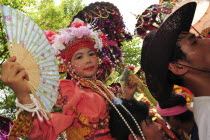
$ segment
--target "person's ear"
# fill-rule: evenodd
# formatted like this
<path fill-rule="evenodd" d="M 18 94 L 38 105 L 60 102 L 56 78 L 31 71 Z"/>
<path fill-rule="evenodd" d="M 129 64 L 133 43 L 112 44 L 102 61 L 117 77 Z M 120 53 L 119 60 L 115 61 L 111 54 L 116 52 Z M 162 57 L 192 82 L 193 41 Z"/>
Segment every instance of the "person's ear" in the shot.
<path fill-rule="evenodd" d="M 129 140 L 135 140 L 134 136 L 132 135 L 134 134 L 129 134 L 128 139 Z M 136 135 L 135 135 L 137 138 L 137 140 L 142 140 L 142 138 Z"/>
<path fill-rule="evenodd" d="M 176 75 L 183 75 L 187 73 L 188 72 L 188 68 L 180 65 L 177 63 L 169 63 L 168 69 L 173 73 Z"/>

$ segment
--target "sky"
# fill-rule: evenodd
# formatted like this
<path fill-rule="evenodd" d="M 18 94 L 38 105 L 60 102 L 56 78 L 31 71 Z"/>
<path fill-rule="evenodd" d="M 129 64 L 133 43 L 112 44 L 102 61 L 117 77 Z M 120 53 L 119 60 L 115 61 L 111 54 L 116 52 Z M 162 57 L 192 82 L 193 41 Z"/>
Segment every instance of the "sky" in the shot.
<path fill-rule="evenodd" d="M 135 25 L 137 21 L 137 20 L 134 15 L 134 14 L 136 15 L 140 14 L 148 7 L 152 4 L 159 4 L 159 0 L 83 0 L 83 4 L 89 5 L 87 4 L 92 3 L 93 3 L 97 1 L 107 1 L 112 3 L 116 6 L 117 6 L 123 16 L 123 19 L 128 30 L 129 31 L 132 33 L 134 32 Z"/>

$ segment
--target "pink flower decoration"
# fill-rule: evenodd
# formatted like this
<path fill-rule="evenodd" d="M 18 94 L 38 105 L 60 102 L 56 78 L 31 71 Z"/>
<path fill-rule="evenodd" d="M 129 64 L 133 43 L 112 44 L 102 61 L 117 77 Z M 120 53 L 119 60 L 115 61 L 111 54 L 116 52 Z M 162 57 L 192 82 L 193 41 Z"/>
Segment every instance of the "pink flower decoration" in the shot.
<path fill-rule="evenodd" d="M 78 28 L 72 28 L 71 32 L 72 32 L 73 35 L 77 38 L 82 38 L 84 36 L 90 36 L 91 34 L 91 32 L 89 28 L 85 26 L 82 26 Z"/>
<path fill-rule="evenodd" d="M 136 69 L 135 68 L 135 66 L 129 66 L 128 68 L 132 70 Z"/>
<path fill-rule="evenodd" d="M 9 39 L 10 41 L 10 36 L 8 35 L 6 35 L 8 41 Z"/>
<path fill-rule="evenodd" d="M 44 33 L 46 37 L 51 45 L 53 44 L 53 41 L 55 38 L 56 33 L 54 31 L 50 30 L 48 31 L 44 31 Z"/>
<path fill-rule="evenodd" d="M 144 102 L 148 105 L 150 105 L 150 102 L 148 101 Z"/>
<path fill-rule="evenodd" d="M 128 67 L 124 67 L 131 70 L 133 70 L 135 69 L 135 66 L 130 66 Z"/>
<path fill-rule="evenodd" d="M 107 43 L 111 46 L 116 46 L 117 45 L 116 41 L 113 41 L 111 40 Z"/>
<path fill-rule="evenodd" d="M 45 78 L 42 82 L 44 85 L 46 82 Z"/>
<path fill-rule="evenodd" d="M 71 27 L 78 28 L 82 26 L 86 26 L 86 22 L 85 24 L 82 20 L 78 19 L 75 19 L 74 22 L 71 23 Z"/>
<path fill-rule="evenodd" d="M 11 16 L 5 16 L 4 18 L 6 19 L 4 20 L 11 21 L 12 17 L 11 19 Z"/>
<path fill-rule="evenodd" d="M 105 34 L 101 33 L 103 34 L 100 34 L 100 38 L 102 39 L 103 45 L 104 46 L 108 46 L 108 41 L 109 43 L 108 39 Z"/>
<path fill-rule="evenodd" d="M 41 56 L 44 57 L 45 55 L 46 54 L 42 53 Z"/>
<path fill-rule="evenodd" d="M 23 46 L 24 46 L 24 42 L 22 41 L 20 41 L 20 45 Z"/>
<path fill-rule="evenodd" d="M 67 44 L 71 44 L 73 42 L 78 39 L 84 38 L 88 38 L 92 39 L 95 43 L 94 48 L 100 51 L 102 50 L 103 44 L 102 38 L 99 37 L 99 36 L 101 33 L 101 31 L 95 31 L 92 29 L 90 24 L 83 23 L 85 22 L 77 18 L 71 23 L 71 27 L 67 28 L 64 28 L 59 31 L 59 34 L 48 37 L 50 35 L 46 35 L 47 37 L 51 42 L 53 48 L 54 48 L 55 53 L 56 57 L 57 55 L 58 57 L 61 52 L 61 51 L 65 49 Z M 51 41 L 51 37 L 53 37 L 53 41 Z"/>

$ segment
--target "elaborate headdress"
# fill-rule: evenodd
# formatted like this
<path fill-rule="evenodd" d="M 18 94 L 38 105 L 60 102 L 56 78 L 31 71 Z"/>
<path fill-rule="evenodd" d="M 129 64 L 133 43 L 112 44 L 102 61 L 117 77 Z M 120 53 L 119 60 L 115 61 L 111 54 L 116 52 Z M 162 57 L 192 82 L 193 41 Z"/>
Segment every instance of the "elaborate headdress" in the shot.
<path fill-rule="evenodd" d="M 93 27 L 100 30 L 104 33 L 107 34 L 108 39 L 116 42 L 120 48 L 120 46 L 123 41 L 131 39 L 131 36 L 130 36 L 128 31 L 125 30 L 125 26 L 122 15 L 121 14 L 119 10 L 116 6 L 109 2 L 94 2 L 96 3 L 92 3 L 87 6 L 81 11 L 76 15 L 75 15 L 73 19 L 78 18 L 88 23 L 91 23 Z"/>
<path fill-rule="evenodd" d="M 119 66 L 121 61 L 122 54 L 120 48 L 122 44 L 123 41 L 127 40 L 131 40 L 132 38 L 129 32 L 127 31 L 126 30 L 122 15 L 117 7 L 111 3 L 107 2 L 94 2 L 96 3 L 92 3 L 87 6 L 76 15 L 75 15 L 73 19 L 78 18 L 79 18 L 84 21 L 91 24 L 94 29 L 98 29 L 102 31 L 103 33 L 107 35 L 109 47 L 104 47 L 102 52 L 104 52 L 99 55 L 102 55 L 102 62 L 99 66 L 98 77 L 101 80 L 103 80 L 107 78 L 107 77 L 111 72 L 113 67 Z"/>
<path fill-rule="evenodd" d="M 63 63 L 68 66 L 68 62 L 70 62 L 74 52 L 81 48 L 86 47 L 90 48 L 96 52 L 102 50 L 102 47 L 107 45 L 105 42 L 105 40 L 103 41 L 102 37 L 104 37 L 101 31 L 94 31 L 92 30 L 90 25 L 85 23 L 81 20 L 76 18 L 69 28 L 65 28 L 60 30 L 59 34 L 55 35 L 54 38 L 52 46 L 55 50 L 55 53 L 61 61 L 61 63 Z"/>
<path fill-rule="evenodd" d="M 171 13 L 173 7 L 173 3 L 165 2 L 160 5 L 161 4 L 154 4 L 148 7 L 142 14 L 137 16 L 137 21 L 135 30 L 135 34 L 142 38 L 144 38 L 147 33 L 148 35 L 148 32 L 159 28 L 159 27 L 162 23 L 166 15 Z"/>
<path fill-rule="evenodd" d="M 74 18 L 76 19 L 72 22 L 70 27 L 59 30 L 61 31 L 57 34 L 56 34 L 51 31 L 45 32 L 47 37 L 55 51 L 56 56 L 59 58 L 62 65 L 67 66 L 71 59 L 75 51 L 79 49 L 84 47 L 88 47 L 94 50 L 98 55 L 101 59 L 101 64 L 103 64 L 105 68 L 106 67 L 111 68 L 115 67 L 121 60 L 122 58 L 122 54 L 120 50 L 113 50 L 112 46 L 108 45 L 112 43 L 108 40 L 106 35 L 104 34 L 99 30 L 94 30 L 91 25 L 77 18 Z M 115 51 L 116 55 L 111 54 L 115 52 L 112 51 Z M 113 56 L 111 58 L 110 55 L 111 55 Z"/>

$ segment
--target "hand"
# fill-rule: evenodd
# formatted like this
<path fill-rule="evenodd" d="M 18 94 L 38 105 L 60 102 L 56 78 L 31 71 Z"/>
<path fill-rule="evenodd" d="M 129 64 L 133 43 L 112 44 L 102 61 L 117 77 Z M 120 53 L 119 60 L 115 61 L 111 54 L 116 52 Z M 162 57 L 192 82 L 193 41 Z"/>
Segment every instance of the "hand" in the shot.
<path fill-rule="evenodd" d="M 128 100 L 132 99 L 137 88 L 137 83 L 136 83 L 134 78 L 131 77 L 133 76 L 129 76 L 128 80 L 126 82 L 125 86 L 122 87 L 124 87 L 123 90 L 123 97 L 124 99 L 128 99 Z"/>
<path fill-rule="evenodd" d="M 16 57 L 14 56 L 10 58 L 7 61 L 2 64 L 1 79 L 2 81 L 14 91 L 20 103 L 24 104 L 28 104 L 31 103 L 30 96 L 29 97 L 30 89 L 28 83 L 27 84 L 26 80 L 29 81 L 29 77 L 27 73 L 23 67 L 17 62 L 16 61 Z"/>

